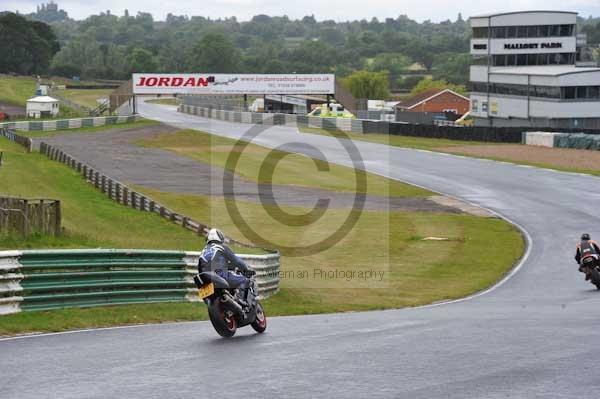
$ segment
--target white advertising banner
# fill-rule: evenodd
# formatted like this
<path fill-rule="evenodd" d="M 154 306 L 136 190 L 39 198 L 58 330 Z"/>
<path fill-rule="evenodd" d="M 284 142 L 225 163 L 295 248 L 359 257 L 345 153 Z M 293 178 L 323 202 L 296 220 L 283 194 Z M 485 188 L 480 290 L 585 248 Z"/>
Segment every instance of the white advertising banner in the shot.
<path fill-rule="evenodd" d="M 234 95 L 249 94 L 334 94 L 335 79 L 334 74 L 193 74 L 158 74 L 142 73 L 133 75 L 133 94 L 230 94 Z"/>

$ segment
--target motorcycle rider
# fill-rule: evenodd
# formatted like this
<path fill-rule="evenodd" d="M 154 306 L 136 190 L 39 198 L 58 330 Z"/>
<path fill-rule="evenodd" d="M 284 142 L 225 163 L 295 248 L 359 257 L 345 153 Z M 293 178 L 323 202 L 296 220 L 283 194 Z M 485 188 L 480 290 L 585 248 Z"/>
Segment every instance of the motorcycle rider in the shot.
<path fill-rule="evenodd" d="M 581 241 L 577 244 L 575 258 L 576 262 L 580 265 L 579 271 L 585 274 L 585 270 L 582 269 L 582 260 L 587 257 L 592 256 L 596 257 L 597 260 L 600 255 L 600 247 L 596 241 L 592 240 L 588 233 L 584 233 L 581 237 Z M 586 280 L 590 280 L 590 276 L 586 274 Z"/>
<path fill-rule="evenodd" d="M 225 237 L 221 231 L 215 228 L 211 228 L 208 233 L 206 240 L 207 244 L 200 254 L 198 269 L 199 272 L 210 271 L 214 272 L 221 277 L 225 279 L 228 283 L 236 292 L 236 299 L 245 307 L 251 306 L 247 302 L 247 296 L 250 280 L 248 279 L 256 273 L 248 267 L 245 262 L 241 259 L 224 243 Z M 243 274 L 236 273 L 237 270 Z"/>

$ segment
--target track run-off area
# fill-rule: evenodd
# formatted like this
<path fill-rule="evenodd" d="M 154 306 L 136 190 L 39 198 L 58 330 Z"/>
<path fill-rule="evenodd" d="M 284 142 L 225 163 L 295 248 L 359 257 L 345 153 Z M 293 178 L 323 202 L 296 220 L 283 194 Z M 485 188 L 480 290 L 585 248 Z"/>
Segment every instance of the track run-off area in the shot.
<path fill-rule="evenodd" d="M 0 341 L 0 398 L 170 398 L 226 396 L 312 398 L 323 397 L 356 398 L 598 398 L 600 381 L 595 375 L 600 356 L 600 292 L 584 281 L 573 260 L 575 242 L 583 231 L 600 237 L 600 179 L 596 177 L 355 141 L 366 170 L 467 201 L 495 212 L 520 227 L 529 241 L 525 257 L 512 273 L 491 289 L 463 300 L 417 308 L 371 312 L 271 318 L 267 333 L 261 336 L 246 328 L 230 341 L 218 338 L 207 321 L 116 328 L 5 339 Z M 309 143 L 320 150 L 327 161 L 352 167 L 351 160 L 336 138 L 307 134 L 291 127 L 271 126 L 252 141 L 260 145 L 313 156 L 318 154 L 297 143 Z M 207 119 L 175 112 L 175 107 L 139 103 L 141 115 L 177 127 L 195 129 L 232 138 L 241 138 L 252 126 Z"/>

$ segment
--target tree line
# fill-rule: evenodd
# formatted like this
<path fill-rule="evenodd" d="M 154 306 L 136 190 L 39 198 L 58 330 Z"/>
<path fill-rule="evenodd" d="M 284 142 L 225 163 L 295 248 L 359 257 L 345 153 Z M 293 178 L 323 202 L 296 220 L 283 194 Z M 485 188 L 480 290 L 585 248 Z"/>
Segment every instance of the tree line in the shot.
<path fill-rule="evenodd" d="M 391 88 L 415 85 L 419 78 L 410 77 L 429 71 L 454 83 L 464 83 L 469 59 L 467 54 L 469 34 L 467 24 L 460 16 L 454 21 L 416 23 L 405 15 L 380 21 L 376 19 L 346 22 L 318 21 L 312 16 L 294 20 L 287 17 L 255 16 L 249 21 L 240 22 L 235 17 L 222 19 L 168 15 L 165 21 L 156 21 L 150 13 L 139 12 L 135 15 L 116 16 L 108 12 L 91 16 L 81 21 L 75 21 L 62 14 L 49 14 L 45 11 L 27 15 L 28 19 L 47 19 L 60 45 L 60 51 L 52 54 L 45 73 L 69 77 L 125 79 L 133 72 L 189 72 L 193 71 L 267 73 L 335 73 L 343 78 L 355 71 L 388 72 Z M 420 65 L 425 71 L 415 70 L 415 64 Z"/>
<path fill-rule="evenodd" d="M 165 21 L 156 21 L 150 13 L 114 15 L 109 11 L 78 21 L 69 18 L 65 11 L 43 9 L 24 18 L 7 12 L 0 19 L 1 60 L 0 72 L 10 71 L 23 74 L 42 73 L 68 77 L 79 76 L 83 78 L 128 79 L 133 72 L 194 72 L 203 71 L 215 73 L 240 72 L 259 73 L 333 73 L 343 78 L 359 72 L 376 73 L 368 79 L 383 79 L 390 90 L 411 89 L 426 75 L 457 85 L 465 85 L 468 79 L 470 30 L 468 24 L 460 15 L 453 21 L 419 23 L 403 15 L 393 18 L 338 22 L 332 20 L 318 21 L 311 15 L 298 20 L 286 17 L 258 15 L 247 21 L 238 21 L 235 17 L 221 19 L 169 14 Z M 600 42 L 600 19 L 589 19 L 579 21 L 591 44 Z M 50 27 L 34 20 L 47 20 Z"/>

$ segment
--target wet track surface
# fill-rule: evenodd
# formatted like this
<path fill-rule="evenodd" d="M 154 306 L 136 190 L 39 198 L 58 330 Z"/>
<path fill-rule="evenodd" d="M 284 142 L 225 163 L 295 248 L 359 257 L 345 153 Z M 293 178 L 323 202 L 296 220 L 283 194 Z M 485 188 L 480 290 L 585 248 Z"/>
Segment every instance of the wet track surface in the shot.
<path fill-rule="evenodd" d="M 600 380 L 595 376 L 600 356 L 600 293 L 582 279 L 572 259 L 575 241 L 584 230 L 600 237 L 600 178 L 551 171 L 495 162 L 356 142 L 367 170 L 446 193 L 493 210 L 519 224 L 531 239 L 528 255 L 521 268 L 493 290 L 469 299 L 437 306 L 390 311 L 297 317 L 272 318 L 266 334 L 258 335 L 244 327 L 233 340 L 219 340 L 208 322 L 200 322 L 102 330 L 0 341 L 0 398 L 103 397 L 156 398 L 211 397 L 216 393 L 247 397 L 506 398 L 598 398 Z M 293 142 L 311 142 L 331 161 L 349 165 L 351 161 L 336 139 L 323 136 L 300 134 L 294 128 L 272 127 L 255 139 L 258 144 L 272 147 Z M 143 114 L 176 126 L 195 128 L 235 138 L 244 134 L 250 126 L 204 119 L 175 113 L 172 108 L 147 104 L 139 107 Z M 291 143 L 286 149 L 302 148 Z"/>

